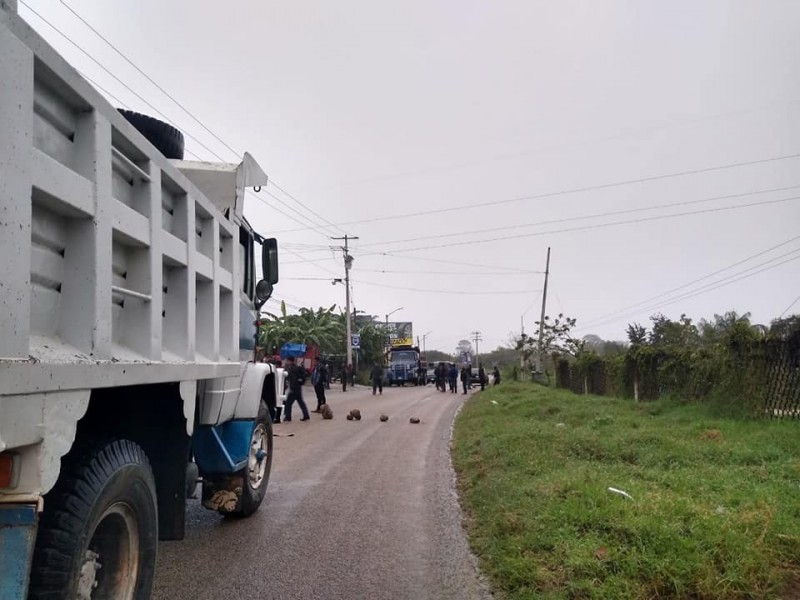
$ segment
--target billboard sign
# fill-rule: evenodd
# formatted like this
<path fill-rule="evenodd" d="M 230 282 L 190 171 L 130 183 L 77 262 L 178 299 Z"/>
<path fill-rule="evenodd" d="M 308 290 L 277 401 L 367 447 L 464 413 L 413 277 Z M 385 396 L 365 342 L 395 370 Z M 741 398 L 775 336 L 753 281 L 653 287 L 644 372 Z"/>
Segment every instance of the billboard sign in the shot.
<path fill-rule="evenodd" d="M 388 344 L 393 347 L 397 346 L 412 345 L 414 344 L 413 337 L 412 322 L 389 322 L 387 326 L 388 330 Z"/>

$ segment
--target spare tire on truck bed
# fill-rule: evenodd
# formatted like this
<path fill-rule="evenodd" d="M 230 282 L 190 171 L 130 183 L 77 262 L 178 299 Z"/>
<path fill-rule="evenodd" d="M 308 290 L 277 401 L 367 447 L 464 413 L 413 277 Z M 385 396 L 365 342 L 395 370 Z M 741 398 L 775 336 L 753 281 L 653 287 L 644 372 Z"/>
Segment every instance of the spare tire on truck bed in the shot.
<path fill-rule="evenodd" d="M 154 146 L 168 159 L 184 160 L 184 136 L 178 129 L 167 123 L 143 114 L 123 109 L 118 109 L 119 113 L 132 125 Z"/>

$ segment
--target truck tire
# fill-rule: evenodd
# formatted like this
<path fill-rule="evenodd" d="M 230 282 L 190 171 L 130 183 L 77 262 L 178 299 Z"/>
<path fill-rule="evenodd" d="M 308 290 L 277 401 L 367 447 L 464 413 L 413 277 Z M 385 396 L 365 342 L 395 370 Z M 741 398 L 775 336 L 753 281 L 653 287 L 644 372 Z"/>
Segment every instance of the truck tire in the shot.
<path fill-rule="evenodd" d="M 251 438 L 250 451 L 248 458 L 248 465 L 240 472 L 243 480 L 240 510 L 230 513 L 224 513 L 237 517 L 248 517 L 257 511 L 265 496 L 271 471 L 273 443 L 273 434 L 272 425 L 266 405 L 262 400 Z"/>
<path fill-rule="evenodd" d="M 62 470 L 57 484 L 44 498 L 45 509 L 40 521 L 31 570 L 29 600 L 68 600 L 88 598 L 95 600 L 145 600 L 150 599 L 155 567 L 158 535 L 158 525 L 155 481 L 147 458 L 141 447 L 128 440 L 113 440 L 87 447 L 73 449 L 62 461 Z"/>
<path fill-rule="evenodd" d="M 167 158 L 183 160 L 184 156 L 184 136 L 179 130 L 167 123 L 143 114 L 123 109 L 118 109 L 121 115 L 132 125 L 158 150 Z"/>

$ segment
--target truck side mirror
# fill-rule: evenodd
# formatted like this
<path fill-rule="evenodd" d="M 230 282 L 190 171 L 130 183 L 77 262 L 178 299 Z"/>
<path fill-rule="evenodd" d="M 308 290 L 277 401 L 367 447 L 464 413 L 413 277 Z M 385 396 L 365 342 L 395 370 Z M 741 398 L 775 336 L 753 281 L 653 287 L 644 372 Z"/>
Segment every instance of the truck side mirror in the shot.
<path fill-rule="evenodd" d="M 278 247 L 276 238 L 263 239 L 262 246 L 262 271 L 264 280 L 272 286 L 279 282 L 278 252 Z M 271 295 L 271 286 L 270 293 Z"/>
<path fill-rule="evenodd" d="M 255 295 L 256 297 L 256 308 L 260 309 L 263 304 L 271 297 L 273 290 L 273 285 L 266 280 L 262 279 L 256 285 Z"/>

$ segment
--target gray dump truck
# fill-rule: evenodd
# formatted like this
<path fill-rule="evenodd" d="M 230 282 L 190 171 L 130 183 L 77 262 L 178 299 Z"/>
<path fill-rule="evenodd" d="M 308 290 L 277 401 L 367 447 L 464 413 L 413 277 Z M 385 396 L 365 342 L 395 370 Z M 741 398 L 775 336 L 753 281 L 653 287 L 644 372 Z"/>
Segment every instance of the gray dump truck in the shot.
<path fill-rule="evenodd" d="M 0 599 L 149 599 L 159 539 L 180 539 L 184 536 L 186 498 L 201 480 L 204 506 L 227 515 L 248 516 L 258 508 L 266 491 L 272 460 L 272 428 L 266 405 L 281 403 L 284 371 L 253 361 L 258 310 L 278 281 L 276 241 L 257 234 L 242 215 L 246 188 L 266 185 L 266 174 L 249 154 L 235 165 L 182 161 L 182 136 L 176 129 L 143 115 L 118 112 L 18 15 L 12 2 L 0 1 L 0 342 Z"/>

